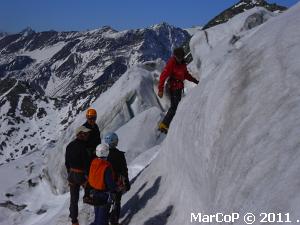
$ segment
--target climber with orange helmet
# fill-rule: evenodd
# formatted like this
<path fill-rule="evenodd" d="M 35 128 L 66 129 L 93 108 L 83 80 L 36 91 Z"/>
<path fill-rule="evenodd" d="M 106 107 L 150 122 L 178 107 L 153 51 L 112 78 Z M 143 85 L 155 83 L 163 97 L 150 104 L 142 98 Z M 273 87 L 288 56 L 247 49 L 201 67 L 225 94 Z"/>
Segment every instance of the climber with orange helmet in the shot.
<path fill-rule="evenodd" d="M 86 113 L 86 117 L 87 121 L 82 125 L 86 127 L 86 128 L 91 129 L 91 130 L 88 141 L 87 146 L 91 160 L 95 157 L 95 152 L 96 148 L 100 143 L 101 145 L 101 140 L 99 128 L 97 124 L 96 125 L 97 114 L 96 110 L 92 108 L 89 108 Z"/>
<path fill-rule="evenodd" d="M 96 148 L 101 142 L 100 131 L 98 126 L 96 122 L 97 117 L 97 113 L 95 109 L 93 108 L 89 108 L 86 113 L 86 119 L 87 121 L 82 125 L 85 127 L 91 130 L 89 133 L 89 136 L 87 142 L 87 149 L 89 157 L 89 162 L 88 166 L 89 168 L 92 161 L 96 156 L 95 151 L 96 153 Z M 85 189 L 84 198 L 83 196 L 84 203 L 86 200 L 88 201 L 87 197 L 89 196 L 89 186 L 87 185 Z"/>

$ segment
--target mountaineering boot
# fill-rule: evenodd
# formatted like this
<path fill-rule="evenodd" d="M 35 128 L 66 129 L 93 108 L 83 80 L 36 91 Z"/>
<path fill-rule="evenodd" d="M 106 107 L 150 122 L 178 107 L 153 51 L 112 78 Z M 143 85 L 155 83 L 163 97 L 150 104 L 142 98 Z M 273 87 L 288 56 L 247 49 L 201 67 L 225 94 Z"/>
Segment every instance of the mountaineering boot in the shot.
<path fill-rule="evenodd" d="M 161 122 L 158 124 L 158 130 L 164 133 L 167 133 L 168 131 L 168 127 L 165 123 Z"/>

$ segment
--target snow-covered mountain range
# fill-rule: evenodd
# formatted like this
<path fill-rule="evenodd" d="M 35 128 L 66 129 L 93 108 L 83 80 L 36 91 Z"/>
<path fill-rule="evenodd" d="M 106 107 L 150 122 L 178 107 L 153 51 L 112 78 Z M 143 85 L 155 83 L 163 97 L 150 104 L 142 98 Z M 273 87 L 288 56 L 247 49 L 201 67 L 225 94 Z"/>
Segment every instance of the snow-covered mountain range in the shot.
<path fill-rule="evenodd" d="M 179 46 L 190 38 L 189 34 L 183 30 L 164 23 L 145 29 L 131 30 L 119 32 L 109 27 L 104 27 L 100 29 L 84 32 L 60 32 L 50 31 L 37 33 L 28 27 L 20 33 L 6 36 L 0 39 L 0 83 L 1 97 L 0 101 L 1 109 L 0 117 L 1 122 L 0 131 L 0 163 L 12 160 L 27 153 L 38 149 L 47 143 L 51 145 L 57 141 L 57 132 L 66 129 L 78 114 L 83 111 L 129 69 L 132 65 L 158 59 L 166 60 L 175 46 Z"/>
<path fill-rule="evenodd" d="M 300 197 L 298 193 L 299 149 L 299 79 L 300 69 L 298 62 L 300 47 L 300 3 L 281 14 L 258 7 L 240 13 L 227 22 L 195 32 L 189 44 L 193 58 L 188 70 L 201 81 L 198 87 L 187 82 L 184 98 L 180 104 L 167 136 L 157 133 L 156 126 L 168 104 L 167 96 L 161 100 L 156 97 L 157 79 L 169 55 L 154 52 L 159 48 L 152 45 L 153 31 L 165 26 L 174 29 L 166 24 L 158 25 L 143 30 L 116 32 L 107 27 L 95 31 L 59 33 L 55 37 L 73 38 L 69 43 L 77 39 L 81 41 L 74 45 L 64 58 L 67 62 L 73 53 L 83 60 L 73 63 L 81 66 L 59 77 L 58 68 L 63 64 L 53 63 L 48 75 L 38 76 L 36 81 L 31 71 L 39 70 L 53 59 L 64 47 L 60 47 L 54 51 L 60 41 L 55 40 L 51 45 L 41 45 L 42 54 L 38 49 L 29 50 L 30 41 L 16 52 L 6 52 L 8 45 L 2 48 L 1 53 L 5 55 L 1 60 L 3 78 L 0 83 L 1 133 L 2 162 L 0 176 L 4 181 L 0 189 L 0 224 L 11 225 L 19 224 L 32 225 L 61 225 L 70 223 L 68 216 L 69 195 L 64 164 L 64 151 L 66 146 L 74 137 L 74 129 L 85 121 L 84 109 L 90 105 L 98 110 L 97 122 L 102 133 L 115 130 L 120 138 L 119 148 L 125 151 L 133 184 L 131 190 L 124 196 L 121 223 L 127 225 L 180 225 L 191 224 L 191 212 L 211 214 L 218 213 L 240 213 L 241 219 L 232 224 L 245 224 L 242 217 L 247 211 L 258 215 L 264 212 L 277 213 L 289 213 L 293 224 L 300 218 L 299 209 Z M 99 80 L 105 73 L 96 66 L 87 66 L 83 59 L 98 57 L 94 51 L 95 41 L 106 36 L 116 40 L 128 32 L 135 34 L 152 30 L 149 35 L 142 35 L 150 38 L 146 50 L 139 45 L 129 45 L 127 50 L 117 48 L 117 57 L 124 57 L 126 69 L 115 80 L 113 68 L 107 81 Z M 173 46 L 184 43 L 189 36 L 180 29 L 175 28 L 183 39 L 170 39 L 171 31 L 160 37 L 167 42 L 169 54 Z M 80 202 L 80 225 L 88 225 L 93 219 L 93 208 Z M 33 35 L 44 36 L 27 28 L 20 34 L 20 39 Z M 91 55 L 80 53 L 80 45 L 90 46 Z M 84 77 L 77 89 L 74 74 Z M 89 43 L 78 37 L 83 34 L 93 37 Z M 126 54 L 136 47 L 138 53 Z M 69 86 L 61 86 L 61 81 L 68 82 Z M 13 42 L 8 49 L 15 48 Z M 26 67 L 21 66 L 25 60 Z M 89 73 L 94 74 L 88 79 Z M 100 84 L 101 88 L 94 91 Z M 13 70 L 8 68 L 22 68 Z"/>
<path fill-rule="evenodd" d="M 109 27 L 104 27 L 100 29 L 84 32 L 60 32 L 50 31 L 37 33 L 28 27 L 20 33 L 6 36 L 0 40 L 0 50 L 1 54 L 0 69 L 0 77 L 10 77 L 25 80 L 32 85 L 39 86 L 41 92 L 51 97 L 55 97 L 62 96 L 66 98 L 72 97 L 88 90 L 95 88 L 95 84 L 99 85 L 103 85 L 111 79 L 117 79 L 120 75 L 124 74 L 128 67 L 134 64 L 160 58 L 166 60 L 170 54 L 173 47 L 180 45 L 189 38 L 189 34 L 182 29 L 173 27 L 165 23 L 145 29 L 131 30 L 119 32 Z"/>

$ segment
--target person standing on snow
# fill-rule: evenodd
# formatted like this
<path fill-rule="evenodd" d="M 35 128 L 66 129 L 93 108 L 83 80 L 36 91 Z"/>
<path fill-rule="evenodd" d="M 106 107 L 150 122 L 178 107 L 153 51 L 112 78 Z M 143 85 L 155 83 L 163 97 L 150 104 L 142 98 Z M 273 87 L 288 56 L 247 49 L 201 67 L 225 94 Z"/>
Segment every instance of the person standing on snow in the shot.
<path fill-rule="evenodd" d="M 95 154 L 96 148 L 101 142 L 100 131 L 98 125 L 96 124 L 97 114 L 96 110 L 92 108 L 89 108 L 86 113 L 86 117 L 87 121 L 82 125 L 86 127 L 86 128 L 91 129 L 91 131 L 87 142 L 87 146 L 88 150 L 91 160 L 94 158 L 95 158 Z"/>
<path fill-rule="evenodd" d="M 117 185 L 117 189 L 115 201 L 112 211 L 110 215 L 110 221 L 111 225 L 119 225 L 119 220 L 121 208 L 121 200 L 123 193 L 124 193 L 130 190 L 130 184 L 128 176 L 128 171 L 127 164 L 125 156 L 123 152 L 116 148 L 118 144 L 118 137 L 116 133 L 108 133 L 105 137 L 104 139 L 105 143 L 109 145 L 109 154 L 107 159 L 112 165 L 115 177 L 115 181 Z"/>
<path fill-rule="evenodd" d="M 109 152 L 109 146 L 106 144 L 99 144 L 96 149 L 96 158 L 92 161 L 90 169 L 89 176 L 88 180 L 93 190 L 94 199 L 97 199 L 97 203 L 94 207 L 95 216 L 94 221 L 89 225 L 109 225 L 109 218 L 110 202 L 110 198 L 114 199 L 114 193 L 116 189 L 116 185 L 113 178 L 113 171 L 112 166 L 107 160 Z"/>
<path fill-rule="evenodd" d="M 89 108 L 86 113 L 86 117 L 87 121 L 83 124 L 83 126 L 91 130 L 89 137 L 87 141 L 87 151 L 89 156 L 89 160 L 88 167 L 90 167 L 90 165 L 91 161 L 97 156 L 95 154 L 96 148 L 100 143 L 101 145 L 101 140 L 99 128 L 97 124 L 96 125 L 97 114 L 96 110 L 92 108 Z M 83 198 L 84 202 L 88 202 L 89 200 L 89 184 L 87 184 L 84 191 L 84 195 Z"/>
<path fill-rule="evenodd" d="M 88 173 L 89 167 L 89 158 L 87 150 L 86 151 L 88 137 L 91 130 L 83 126 L 81 126 L 76 129 L 75 133 L 76 135 L 76 139 L 70 143 L 68 145 L 66 149 L 65 158 L 65 164 L 68 174 L 68 180 L 70 188 L 70 206 L 69 208 L 70 212 L 70 216 L 73 225 L 78 225 L 78 202 L 79 198 L 80 186 L 84 186 L 86 182 L 86 178 Z"/>
<path fill-rule="evenodd" d="M 173 56 L 169 59 L 165 67 L 160 76 L 158 88 L 158 95 L 161 99 L 163 97 L 164 85 L 167 78 L 169 78 L 168 82 L 169 86 L 170 95 L 171 105 L 166 115 L 163 120 L 159 123 L 158 128 L 161 132 L 167 133 L 170 124 L 176 112 L 177 108 L 182 96 L 183 88 L 184 90 L 184 85 L 183 81 L 186 79 L 198 85 L 199 81 L 193 77 L 191 75 L 188 71 L 186 64 L 184 60 L 185 53 L 183 47 L 178 47 L 180 48 L 175 48 L 173 52 Z"/>

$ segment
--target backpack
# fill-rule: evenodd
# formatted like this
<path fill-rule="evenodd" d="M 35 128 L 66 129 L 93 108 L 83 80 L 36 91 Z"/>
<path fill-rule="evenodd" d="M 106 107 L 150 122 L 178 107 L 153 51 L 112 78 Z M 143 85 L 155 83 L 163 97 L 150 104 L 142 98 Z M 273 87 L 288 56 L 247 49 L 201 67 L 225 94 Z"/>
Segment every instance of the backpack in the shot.
<path fill-rule="evenodd" d="M 106 205 L 111 203 L 109 201 L 110 195 L 109 193 L 105 191 L 106 187 L 104 177 L 105 172 L 107 168 L 111 167 L 111 165 L 108 161 L 100 159 L 101 158 L 95 158 L 92 162 L 90 168 L 88 179 L 87 187 L 85 188 L 89 189 L 88 196 L 84 197 L 83 200 L 84 203 L 89 204 L 95 206 L 101 206 Z"/>
<path fill-rule="evenodd" d="M 105 171 L 108 167 L 111 167 L 111 165 L 108 161 L 100 159 L 101 158 L 95 158 L 92 162 L 90 168 L 88 179 L 89 184 L 93 189 L 97 190 L 102 191 L 106 190 L 105 179 L 104 177 Z"/>

